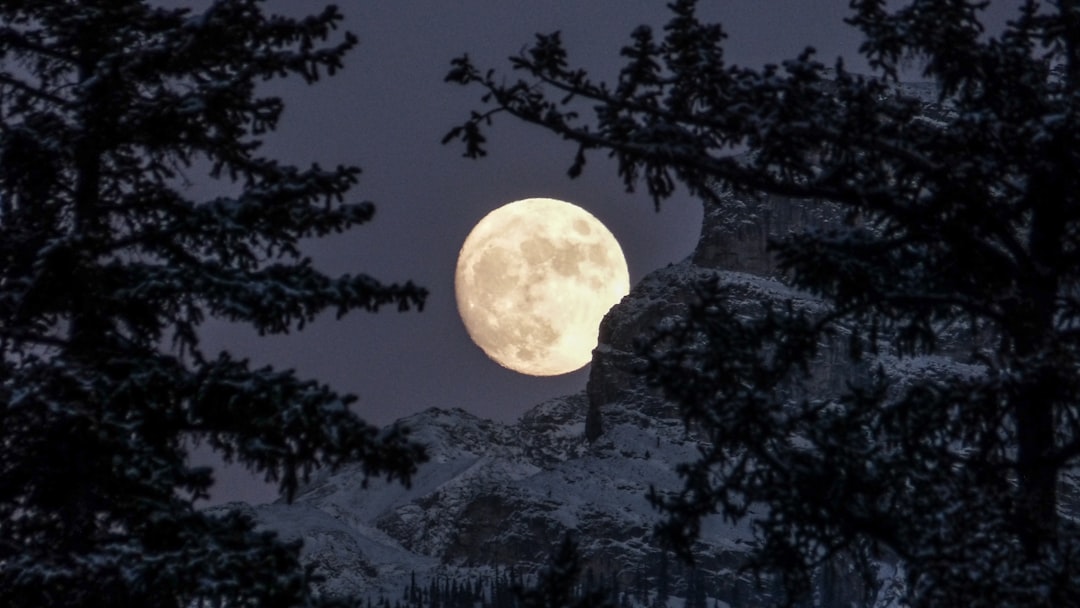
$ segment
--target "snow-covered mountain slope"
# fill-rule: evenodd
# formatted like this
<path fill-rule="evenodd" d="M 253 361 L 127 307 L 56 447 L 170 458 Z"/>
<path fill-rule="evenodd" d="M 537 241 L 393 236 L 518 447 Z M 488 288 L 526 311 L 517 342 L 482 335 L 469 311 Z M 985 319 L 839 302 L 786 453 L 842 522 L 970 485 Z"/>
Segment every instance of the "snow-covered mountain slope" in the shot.
<path fill-rule="evenodd" d="M 587 562 L 597 573 L 612 574 L 628 570 L 642 560 L 659 559 L 650 533 L 657 516 L 646 497 L 650 486 L 675 488 L 674 463 L 690 458 L 693 447 L 680 425 L 627 411 L 600 441 L 588 446 L 583 436 L 586 402 L 581 394 L 540 404 L 513 426 L 480 419 L 462 410 L 430 410 L 403 420 L 428 447 L 432 460 L 421 468 L 410 488 L 371 479 L 365 489 L 361 472 L 348 468 L 320 476 L 302 490 L 292 505 L 278 504 L 253 507 L 258 520 L 289 538 L 303 537 L 307 557 L 328 580 L 328 590 L 369 594 L 376 588 L 395 593 L 415 570 L 420 576 L 471 568 L 515 567 L 527 570 L 543 564 L 567 531 L 579 538 Z M 738 536 L 733 529 L 720 540 L 727 545 Z"/>
<path fill-rule="evenodd" d="M 372 479 L 365 488 L 361 471 L 350 468 L 320 475 L 300 491 L 293 505 L 275 504 L 253 508 L 258 521 L 290 538 L 303 537 L 306 556 L 326 579 L 326 591 L 395 597 L 415 572 L 420 577 L 462 574 L 512 567 L 528 573 L 544 564 L 567 532 L 577 537 L 586 567 L 599 577 L 627 586 L 654 581 L 670 568 L 674 595 L 689 579 L 674 560 L 670 566 L 652 534 L 660 516 L 647 499 L 650 489 L 662 492 L 679 488 L 676 466 L 695 457 L 698 442 L 673 409 L 633 374 L 632 338 L 666 316 L 679 313 L 695 281 L 717 273 L 750 303 L 768 299 L 801 298 L 781 283 L 750 274 L 704 268 L 688 261 L 652 272 L 607 316 L 587 392 L 538 404 L 512 425 L 481 419 L 459 409 L 432 409 L 402 420 L 428 448 L 432 460 L 421 467 L 410 488 Z M 702 536 L 702 559 L 697 566 L 707 582 L 707 597 L 732 604 L 764 592 L 736 574 L 750 530 L 715 519 L 707 523 Z M 601 418 L 601 431 L 586 439 L 586 419 Z"/>

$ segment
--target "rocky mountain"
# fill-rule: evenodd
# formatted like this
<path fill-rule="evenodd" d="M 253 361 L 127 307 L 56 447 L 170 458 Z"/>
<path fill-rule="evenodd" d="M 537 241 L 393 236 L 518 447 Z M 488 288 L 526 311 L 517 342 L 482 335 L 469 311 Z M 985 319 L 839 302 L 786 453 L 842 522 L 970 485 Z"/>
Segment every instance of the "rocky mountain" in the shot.
<path fill-rule="evenodd" d="M 701 538 L 701 558 L 692 572 L 661 550 L 651 532 L 660 515 L 646 498 L 650 491 L 663 492 L 680 487 L 675 468 L 695 455 L 697 437 L 678 417 L 674 407 L 642 381 L 634 342 L 647 331 L 684 311 L 698 281 L 714 276 L 733 287 L 749 311 L 763 301 L 793 301 L 808 308 L 821 305 L 770 278 L 774 267 L 764 245 L 770 236 L 826 224 L 833 219 L 820 206 L 812 208 L 787 200 L 732 199 L 725 214 L 706 213 L 699 246 L 688 260 L 649 273 L 604 319 L 585 392 L 538 404 L 513 425 L 481 419 L 459 409 L 432 409 L 402 420 L 429 449 L 431 457 L 409 488 L 364 479 L 360 470 L 347 468 L 315 477 L 293 502 L 247 507 L 263 525 L 289 538 L 303 538 L 305 556 L 325 578 L 324 591 L 399 599 L 405 586 L 441 578 L 493 581 L 509 570 L 525 576 L 543 566 L 567 532 L 577 538 L 588 574 L 619 589 L 624 605 L 656 605 L 694 596 L 712 606 L 742 606 L 771 592 L 737 573 L 749 529 L 715 519 L 707 522 Z M 862 587 L 837 563 L 835 572 L 823 572 L 821 606 L 850 605 L 862 596 Z M 828 349 L 815 374 L 825 386 L 851 376 L 841 349 Z M 894 573 L 884 564 L 880 577 L 887 582 Z"/>

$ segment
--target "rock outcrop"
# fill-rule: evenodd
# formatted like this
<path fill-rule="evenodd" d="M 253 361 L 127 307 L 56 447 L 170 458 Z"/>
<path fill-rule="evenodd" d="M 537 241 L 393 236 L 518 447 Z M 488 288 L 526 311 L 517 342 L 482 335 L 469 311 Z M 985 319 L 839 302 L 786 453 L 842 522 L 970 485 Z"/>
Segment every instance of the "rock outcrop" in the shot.
<path fill-rule="evenodd" d="M 672 417 L 676 415 L 674 407 L 663 399 L 657 390 L 647 387 L 641 372 L 645 363 L 638 354 L 638 342 L 666 319 L 682 317 L 695 294 L 695 285 L 706 279 L 717 276 L 732 287 L 736 305 L 753 314 L 761 302 L 795 300 L 808 307 L 818 306 L 813 299 L 793 291 L 779 282 L 776 261 L 768 246 L 770 241 L 794 232 L 829 228 L 840 220 L 837 208 L 832 204 L 775 197 L 767 198 L 724 192 L 722 205 L 707 205 L 698 244 L 687 261 L 652 272 L 606 315 L 600 326 L 598 344 L 594 352 L 586 392 L 589 402 L 589 414 L 586 432 L 589 441 L 595 440 L 603 433 L 605 410 L 613 404 L 624 403 L 653 416 Z M 831 384 L 842 381 L 850 370 L 845 367 L 843 347 L 827 348 L 817 371 L 818 383 Z"/>

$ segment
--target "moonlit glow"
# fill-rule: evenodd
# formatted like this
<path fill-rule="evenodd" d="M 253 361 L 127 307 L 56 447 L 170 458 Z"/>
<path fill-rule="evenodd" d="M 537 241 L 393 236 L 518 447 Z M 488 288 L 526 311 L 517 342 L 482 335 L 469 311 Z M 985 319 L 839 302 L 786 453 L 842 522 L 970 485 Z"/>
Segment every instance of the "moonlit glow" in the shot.
<path fill-rule="evenodd" d="M 470 337 L 488 356 L 505 367 L 528 375 L 549 376 L 571 372 L 587 364 L 597 343 L 598 324 L 610 308 L 629 292 L 629 277 L 623 252 L 613 235 L 599 220 L 578 206 L 549 198 L 532 198 L 509 203 L 488 214 L 475 226 L 463 244 L 456 267 L 455 286 L 458 309 Z"/>

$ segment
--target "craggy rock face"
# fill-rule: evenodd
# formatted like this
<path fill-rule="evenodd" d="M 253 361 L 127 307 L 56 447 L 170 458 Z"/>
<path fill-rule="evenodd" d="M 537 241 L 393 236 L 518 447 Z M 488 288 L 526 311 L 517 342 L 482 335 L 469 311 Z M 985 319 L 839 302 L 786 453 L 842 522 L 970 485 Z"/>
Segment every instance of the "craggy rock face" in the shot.
<path fill-rule="evenodd" d="M 606 315 L 600 326 L 598 345 L 594 352 L 586 391 L 590 408 L 586 431 L 588 441 L 595 441 L 604 431 L 604 406 L 620 402 L 633 403 L 634 408 L 654 416 L 677 417 L 676 409 L 655 389 L 647 386 L 640 372 L 645 362 L 637 354 L 637 343 L 663 321 L 683 316 L 694 295 L 694 285 L 700 281 L 723 273 L 726 281 L 739 284 L 736 290 L 745 294 L 744 302 L 735 304 L 750 310 L 763 300 L 807 299 L 804 295 L 793 292 L 775 280 L 777 272 L 775 259 L 768 249 L 768 241 L 794 232 L 828 227 L 840 221 L 838 209 L 830 204 L 782 198 L 757 198 L 744 194 L 723 193 L 721 204 L 707 206 L 698 244 L 688 260 L 655 271 L 632 288 L 630 293 Z M 843 375 L 824 366 L 819 373 L 826 382 L 840 381 Z M 832 359 L 841 354 L 832 348 L 825 358 Z"/>
<path fill-rule="evenodd" d="M 586 390 L 589 409 L 585 435 L 591 443 L 604 433 L 606 409 L 617 402 L 657 418 L 677 417 L 677 411 L 656 388 L 648 386 L 641 372 L 646 362 L 638 355 L 637 343 L 652 332 L 663 321 L 683 317 L 695 295 L 695 284 L 716 277 L 731 288 L 733 299 L 728 303 L 747 315 L 759 314 L 761 302 L 789 302 L 808 310 L 824 310 L 825 304 L 806 294 L 784 286 L 768 242 L 809 230 L 826 230 L 841 225 L 842 213 L 835 204 L 778 197 L 757 198 L 747 194 L 724 193 L 719 204 L 706 207 L 698 245 L 688 259 L 650 273 L 610 310 L 601 323 Z M 819 356 L 812 366 L 812 379 L 804 388 L 811 392 L 835 390 L 865 375 L 867 369 L 850 361 L 847 340 L 842 336 L 822 345 Z M 940 330 L 938 353 L 962 361 L 974 350 L 989 346 L 993 338 L 989 334 L 976 332 L 961 323 Z"/>
<path fill-rule="evenodd" d="M 699 241 L 692 255 L 694 265 L 705 268 L 748 273 L 772 279 L 779 274 L 774 256 L 768 250 L 769 242 L 792 233 L 825 228 L 839 224 L 841 218 L 839 209 L 833 204 L 778 197 L 755 197 L 750 195 L 724 192 L 719 205 L 706 205 Z"/>
<path fill-rule="evenodd" d="M 634 408 L 653 417 L 672 418 L 678 416 L 675 408 L 663 398 L 659 391 L 647 385 L 641 371 L 646 362 L 637 353 L 637 342 L 665 319 L 681 317 L 686 311 L 686 303 L 692 295 L 695 281 L 703 277 L 696 267 L 684 263 L 654 271 L 633 288 L 630 293 L 605 316 L 599 328 L 598 345 L 594 352 L 586 389 L 589 411 L 585 437 L 594 442 L 603 432 L 604 406 L 621 402 L 634 404 Z M 706 270 L 704 274 L 713 274 Z"/>

